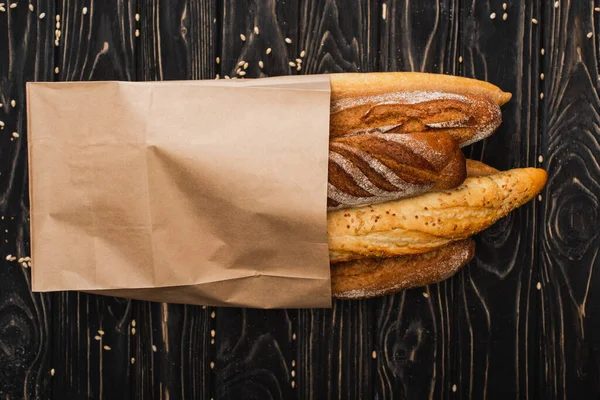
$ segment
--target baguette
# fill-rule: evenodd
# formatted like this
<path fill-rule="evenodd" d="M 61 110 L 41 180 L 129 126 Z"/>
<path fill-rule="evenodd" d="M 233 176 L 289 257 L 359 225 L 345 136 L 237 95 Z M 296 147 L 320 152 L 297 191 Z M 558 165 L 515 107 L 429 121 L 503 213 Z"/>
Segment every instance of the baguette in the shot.
<path fill-rule="evenodd" d="M 455 241 L 426 253 L 385 258 L 369 258 L 332 264 L 331 271 L 332 297 L 340 299 L 362 299 L 385 295 L 409 288 L 423 286 L 445 280 L 457 272 L 473 258 L 475 250 L 475 243 L 471 238 L 463 240 Z"/>
<path fill-rule="evenodd" d="M 452 138 L 442 133 L 418 133 L 401 135 L 393 134 L 370 133 L 339 138 L 330 141 L 328 185 L 328 210 L 385 202 L 418 195 L 428 191 L 454 188 L 462 183 L 466 177 L 466 164 L 463 154 Z"/>
<path fill-rule="evenodd" d="M 466 159 L 466 167 L 467 177 L 472 177 L 487 176 L 499 173 L 500 171 L 490 166 L 485 164 L 482 162 L 470 159 Z"/>
<path fill-rule="evenodd" d="M 506 171 L 487 176 L 467 178 L 462 185 L 455 189 L 429 193 L 417 197 L 350 209 L 337 210 L 328 213 L 328 229 L 330 261 L 337 262 L 369 257 L 388 257 L 409 254 L 417 254 L 426 252 L 454 241 L 467 238 L 487 228 L 514 209 L 526 203 L 539 193 L 547 180 L 547 175 L 544 170 L 532 168 L 525 168 Z"/>
<path fill-rule="evenodd" d="M 414 132 L 438 132 L 445 133 L 451 137 L 462 147 L 483 139 L 491 135 L 501 123 L 501 113 L 499 105 L 488 96 L 477 94 L 460 94 L 447 92 L 418 90 L 414 91 L 388 92 L 379 95 L 352 97 L 332 101 L 330 111 L 330 137 L 334 138 L 366 132 L 374 132 L 404 134 Z"/>
<path fill-rule="evenodd" d="M 500 106 L 508 102 L 512 94 L 504 92 L 494 85 L 487 82 L 469 78 L 440 74 L 409 72 L 371 72 L 369 73 L 338 73 L 330 75 L 331 91 L 331 100 L 336 101 L 340 99 L 379 95 L 392 92 L 421 91 L 432 91 L 461 94 L 473 94 L 486 96 L 490 98 Z"/>

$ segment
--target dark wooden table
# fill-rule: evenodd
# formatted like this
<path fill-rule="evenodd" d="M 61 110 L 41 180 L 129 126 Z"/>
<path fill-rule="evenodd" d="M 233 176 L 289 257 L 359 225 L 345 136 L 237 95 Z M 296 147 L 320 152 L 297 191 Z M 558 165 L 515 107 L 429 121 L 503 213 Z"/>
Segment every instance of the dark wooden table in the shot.
<path fill-rule="evenodd" d="M 0 400 L 29 398 L 76 399 L 310 399 L 532 398 L 590 399 L 600 396 L 600 291 L 600 205 L 600 114 L 597 1 L 509 1 L 504 10 L 502 0 L 383 0 L 220 0 L 128 0 L 14 0 L 0 11 L 0 120 L 5 123 L 0 138 Z M 540 197 L 477 237 L 477 259 L 453 278 L 442 283 L 368 301 L 336 302 L 332 310 L 246 310 L 159 304 L 72 293 L 36 294 L 30 291 L 30 270 L 16 261 L 29 253 L 25 99 L 25 81 L 210 79 L 235 75 L 239 60 L 247 61 L 246 77 L 339 72 L 412 70 L 454 74 L 487 80 L 514 94 L 511 102 L 503 108 L 504 122 L 495 136 L 466 150 L 468 155 L 502 169 L 537 165 L 549 171 L 549 183 Z M 301 57 L 301 70 L 287 65 Z"/>

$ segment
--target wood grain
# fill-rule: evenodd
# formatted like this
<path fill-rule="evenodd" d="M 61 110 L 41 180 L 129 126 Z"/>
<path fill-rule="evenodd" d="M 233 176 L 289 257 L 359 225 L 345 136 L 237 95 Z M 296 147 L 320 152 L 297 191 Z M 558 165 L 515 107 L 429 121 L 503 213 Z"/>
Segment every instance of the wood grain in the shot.
<path fill-rule="evenodd" d="M 52 21 L 39 19 L 40 13 L 53 14 L 54 2 L 40 0 L 32 2 L 34 12 L 30 11 L 26 5 L 17 3 L 17 7 L 4 6 L 6 10 L 0 13 L 0 122 L 0 186 L 0 399 L 40 398 L 49 397 L 52 377 L 50 373 L 52 362 L 50 343 L 53 334 L 51 317 L 53 311 L 49 295 L 31 294 L 30 269 L 18 262 L 20 258 L 29 256 L 29 213 L 26 139 L 27 141 L 25 81 L 52 80 L 53 56 L 51 45 L 53 28 Z M 9 255 L 14 256 L 14 261 L 6 260 Z"/>
<path fill-rule="evenodd" d="M 494 225 L 476 238 L 476 257 L 454 280 L 457 311 L 454 317 L 454 335 L 459 344 L 454 354 L 457 392 L 468 398 L 529 398 L 535 396 L 535 331 L 537 266 L 536 245 L 536 202 L 531 202 Z M 540 27 L 532 22 L 533 18 L 540 19 L 539 2 L 509 2 L 505 11 L 499 3 L 478 2 L 474 1 L 464 5 L 461 21 L 461 70 L 463 75 L 489 81 L 512 93 L 514 98 L 503 108 L 503 123 L 494 135 L 466 150 L 466 154 L 502 170 L 519 167 L 536 166 L 538 147 L 539 51 Z M 490 18 L 491 13 L 496 13 L 496 19 Z"/>
<path fill-rule="evenodd" d="M 383 399 L 408 398 L 440 398 L 449 396 L 454 381 L 456 337 L 454 333 L 455 299 L 451 280 L 442 283 L 405 291 L 398 294 L 374 300 L 376 337 L 374 346 L 379 354 L 375 380 L 375 397 Z M 385 21 L 381 14 L 381 68 L 387 71 L 403 70 L 448 73 L 457 74 L 458 59 L 456 55 L 459 51 L 457 36 L 460 19 L 458 2 L 452 1 L 418 2 L 404 1 L 387 1 Z"/>
<path fill-rule="evenodd" d="M 544 148 L 544 165 L 549 172 L 550 178 L 543 196 L 539 222 L 541 249 L 539 334 L 540 356 L 538 368 L 540 380 L 539 392 L 541 397 L 566 399 L 599 397 L 600 389 L 600 325 L 598 321 L 600 298 L 595 292 L 600 286 L 598 250 L 600 246 L 600 128 L 598 84 L 598 13 L 593 10 L 594 2 L 560 2 L 558 9 L 546 4 L 543 15 L 545 22 L 543 46 L 545 50 L 543 61 L 545 77 L 542 127 Z"/>

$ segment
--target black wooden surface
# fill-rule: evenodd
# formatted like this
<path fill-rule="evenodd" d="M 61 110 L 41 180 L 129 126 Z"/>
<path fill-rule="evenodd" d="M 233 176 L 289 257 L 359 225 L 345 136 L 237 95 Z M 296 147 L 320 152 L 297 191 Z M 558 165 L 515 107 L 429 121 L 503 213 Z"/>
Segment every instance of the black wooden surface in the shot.
<path fill-rule="evenodd" d="M 296 399 L 532 398 L 588 399 L 600 397 L 600 295 L 594 294 L 599 285 L 600 211 L 600 125 L 598 12 L 593 1 L 513 1 L 503 6 L 502 1 L 411 0 L 168 0 L 23 0 L 2 6 L 0 17 L 0 141 L 0 399 L 42 398 L 63 399 Z M 24 82 L 35 80 L 152 80 L 234 78 L 249 77 L 353 71 L 394 71 L 401 70 L 445 73 L 485 79 L 513 93 L 513 100 L 503 108 L 503 123 L 496 135 L 465 150 L 468 155 L 502 169 L 537 165 L 549 171 L 549 182 L 541 196 L 477 237 L 477 258 L 458 275 L 442 283 L 368 301 L 335 302 L 331 310 L 253 310 L 158 304 L 73 293 L 31 294 L 29 269 L 17 261 L 29 255 Z M 298 57 L 302 68 L 288 66 Z M 237 71 L 241 60 L 249 65 Z"/>

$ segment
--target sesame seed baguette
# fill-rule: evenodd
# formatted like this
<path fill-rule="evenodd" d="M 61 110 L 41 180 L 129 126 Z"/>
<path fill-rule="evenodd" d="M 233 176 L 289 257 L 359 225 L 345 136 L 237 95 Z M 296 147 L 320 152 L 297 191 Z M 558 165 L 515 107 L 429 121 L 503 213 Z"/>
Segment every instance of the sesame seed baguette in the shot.
<path fill-rule="evenodd" d="M 328 213 L 328 229 L 330 262 L 337 262 L 369 257 L 389 257 L 401 255 L 424 253 L 454 241 L 464 239 L 487 228 L 514 209 L 519 207 L 529 201 L 541 191 L 548 177 L 544 170 L 532 168 L 521 168 L 489 175 L 468 178 L 456 189 L 428 193 L 416 197 L 356 208 L 337 210 Z"/>
<path fill-rule="evenodd" d="M 368 258 L 332 264 L 331 269 L 332 297 L 339 299 L 362 299 L 386 295 L 410 288 L 424 286 L 445 280 L 456 273 L 473 258 L 475 251 L 475 242 L 470 238 L 463 240 L 455 241 L 426 253 L 385 258 Z"/>

